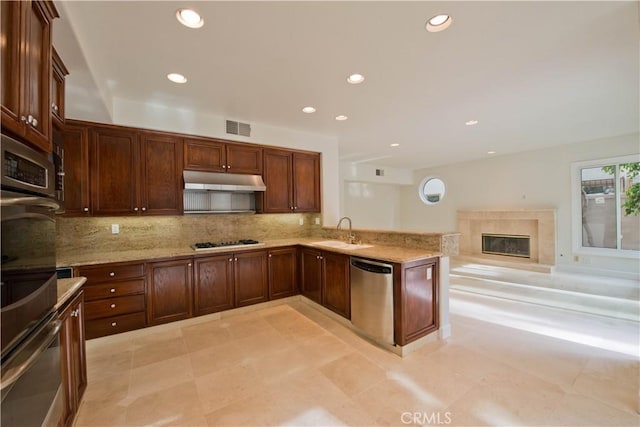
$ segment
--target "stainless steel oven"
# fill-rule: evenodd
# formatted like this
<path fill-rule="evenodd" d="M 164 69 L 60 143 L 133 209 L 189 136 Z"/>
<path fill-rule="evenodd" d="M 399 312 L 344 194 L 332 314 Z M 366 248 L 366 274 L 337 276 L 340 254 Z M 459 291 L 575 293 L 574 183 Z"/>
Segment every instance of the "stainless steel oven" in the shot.
<path fill-rule="evenodd" d="M 64 412 L 64 392 L 62 387 L 60 359 L 61 355 L 59 335 L 61 323 L 53 312 L 17 347 L 3 363 L 2 368 L 1 391 L 1 425 L 18 427 L 57 426 Z"/>
<path fill-rule="evenodd" d="M 43 412 L 47 414 L 58 406 L 61 399 L 58 326 L 54 309 L 57 299 L 55 236 L 55 211 L 60 207 L 55 199 L 55 169 L 49 158 L 2 134 L 1 145 L 2 165 L 0 206 L 1 236 L 0 319 L 1 398 L 2 425 L 42 425 L 31 422 Z M 24 411 L 25 406 L 32 409 Z"/>

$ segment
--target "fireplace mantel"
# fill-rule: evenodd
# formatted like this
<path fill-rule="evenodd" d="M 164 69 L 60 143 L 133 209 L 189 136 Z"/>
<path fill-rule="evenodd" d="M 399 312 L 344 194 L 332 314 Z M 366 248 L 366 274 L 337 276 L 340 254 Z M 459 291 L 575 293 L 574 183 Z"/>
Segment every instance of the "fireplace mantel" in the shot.
<path fill-rule="evenodd" d="M 461 255 L 482 256 L 482 233 L 525 235 L 530 236 L 531 241 L 531 261 L 536 263 L 554 266 L 556 262 L 556 209 L 537 209 L 535 210 L 462 210 L 457 212 L 458 230 L 461 234 L 459 242 Z"/>

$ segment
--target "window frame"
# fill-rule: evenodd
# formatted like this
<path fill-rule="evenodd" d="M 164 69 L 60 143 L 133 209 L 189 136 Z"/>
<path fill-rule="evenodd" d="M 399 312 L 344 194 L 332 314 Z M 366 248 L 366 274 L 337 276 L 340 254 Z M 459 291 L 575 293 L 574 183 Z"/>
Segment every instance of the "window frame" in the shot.
<path fill-rule="evenodd" d="M 571 173 L 572 215 L 572 250 L 575 255 L 593 255 L 619 258 L 640 259 L 640 250 L 620 249 L 620 227 L 622 214 L 619 172 L 619 165 L 625 163 L 631 163 L 640 162 L 640 154 L 633 154 L 624 156 L 577 162 L 571 163 Z M 582 245 L 583 238 L 582 229 L 582 181 L 581 170 L 585 168 L 608 166 L 609 165 L 616 165 L 616 175 L 614 179 L 615 184 L 616 204 L 616 228 L 618 235 L 616 240 L 617 244 L 617 248 L 606 248 L 586 247 Z"/>

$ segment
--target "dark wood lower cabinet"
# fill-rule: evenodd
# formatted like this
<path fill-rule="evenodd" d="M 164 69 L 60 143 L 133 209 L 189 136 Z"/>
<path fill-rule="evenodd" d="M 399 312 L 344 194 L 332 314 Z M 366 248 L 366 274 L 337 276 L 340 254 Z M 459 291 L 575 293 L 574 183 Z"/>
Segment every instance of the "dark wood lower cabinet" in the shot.
<path fill-rule="evenodd" d="M 323 270 L 322 293 L 322 304 L 327 308 L 350 320 L 350 256 L 338 254 L 337 253 L 323 252 L 322 257 Z"/>
<path fill-rule="evenodd" d="M 273 249 L 268 251 L 269 297 L 272 300 L 292 296 L 298 294 L 297 261 L 297 250 L 294 246 L 289 248 Z"/>
<path fill-rule="evenodd" d="M 350 299 L 349 256 L 325 251 L 303 248 L 301 252 L 301 294 L 350 320 Z"/>
<path fill-rule="evenodd" d="M 63 309 L 59 317 L 62 323 L 60 337 L 62 382 L 64 393 L 64 404 L 63 413 L 60 425 L 66 427 L 73 425 L 74 420 L 87 384 L 85 340 L 83 294 L 81 290 Z"/>
<path fill-rule="evenodd" d="M 89 279 L 85 285 L 86 335 L 91 338 L 174 321 L 291 296 L 299 293 L 349 320 L 351 316 L 350 281 L 350 255 L 300 246 L 265 249 L 206 256 L 198 255 L 193 258 L 180 258 L 166 261 L 106 264 L 76 268 L 76 275 L 85 276 Z M 434 257 L 394 265 L 394 338 L 397 345 L 403 346 L 437 330 L 439 326 L 439 257 Z M 147 276 L 139 277 L 145 271 Z"/>
<path fill-rule="evenodd" d="M 234 278 L 235 302 L 237 307 L 268 301 L 267 264 L 267 255 L 265 251 L 257 252 L 245 252 L 234 254 Z"/>
<path fill-rule="evenodd" d="M 300 252 L 300 265 L 301 293 L 306 297 L 320 304 L 322 303 L 322 259 L 321 261 L 322 252 L 317 250 L 306 248 L 302 248 Z"/>
<path fill-rule="evenodd" d="M 150 325 L 165 323 L 188 318 L 192 316 L 192 302 L 193 298 L 192 285 L 192 259 L 187 259 L 147 263 L 147 320 Z"/>
<path fill-rule="evenodd" d="M 438 258 L 430 258 L 425 260 L 421 260 L 396 266 L 394 273 L 394 337 L 397 345 L 405 345 L 438 329 L 439 325 L 439 318 L 438 281 L 439 273 Z"/>
<path fill-rule="evenodd" d="M 194 315 L 198 316 L 225 310 L 230 309 L 234 307 L 233 264 L 233 255 L 220 255 L 203 258 L 197 258 L 194 262 Z"/>

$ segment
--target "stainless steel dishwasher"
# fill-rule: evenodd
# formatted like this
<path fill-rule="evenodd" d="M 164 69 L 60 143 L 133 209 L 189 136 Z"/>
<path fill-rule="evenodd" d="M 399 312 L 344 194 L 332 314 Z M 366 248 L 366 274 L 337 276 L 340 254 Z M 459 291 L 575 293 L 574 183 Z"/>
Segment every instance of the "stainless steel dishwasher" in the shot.
<path fill-rule="evenodd" d="M 362 332 L 375 340 L 394 345 L 393 296 L 393 265 L 355 257 L 351 257 L 351 265 L 350 269 L 351 279 L 351 323 Z"/>

